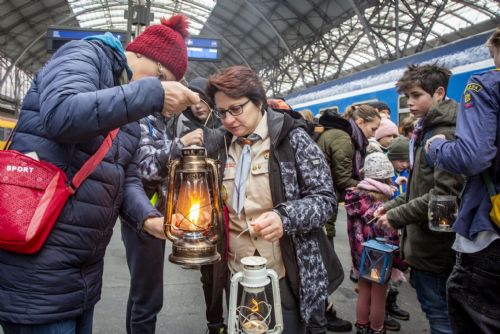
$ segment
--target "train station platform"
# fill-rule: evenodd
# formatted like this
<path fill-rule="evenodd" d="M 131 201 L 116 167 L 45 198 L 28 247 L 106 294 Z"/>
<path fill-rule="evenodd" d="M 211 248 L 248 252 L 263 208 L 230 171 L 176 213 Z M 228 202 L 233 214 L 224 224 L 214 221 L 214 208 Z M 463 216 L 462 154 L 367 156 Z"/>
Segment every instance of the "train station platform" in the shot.
<path fill-rule="evenodd" d="M 179 266 L 171 263 L 166 260 L 164 290 L 164 306 L 158 318 L 157 327 L 157 334 L 205 334 L 206 326 L 204 311 L 205 307 L 199 271 L 183 269 Z M 94 334 L 120 334 L 125 333 L 125 315 L 129 284 L 129 275 L 127 267 L 124 248 L 120 234 L 120 227 L 117 222 L 113 238 L 108 248 L 105 260 L 105 269 L 102 299 L 96 306 L 94 318 Z M 345 274 L 345 280 L 339 288 L 329 299 L 335 303 L 339 316 L 351 322 L 355 322 L 355 314 L 356 294 L 354 290 L 355 284 L 348 279 L 350 264 L 350 252 L 347 238 L 346 218 L 344 209 L 340 207 L 335 247 L 343 266 Z M 408 310 L 411 314 L 410 321 L 400 321 L 402 327 L 399 333 L 403 334 L 430 333 L 427 320 L 421 310 L 414 290 L 407 281 L 400 287 L 399 304 L 403 309 Z M 167 242 L 167 257 L 170 252 L 170 243 Z"/>

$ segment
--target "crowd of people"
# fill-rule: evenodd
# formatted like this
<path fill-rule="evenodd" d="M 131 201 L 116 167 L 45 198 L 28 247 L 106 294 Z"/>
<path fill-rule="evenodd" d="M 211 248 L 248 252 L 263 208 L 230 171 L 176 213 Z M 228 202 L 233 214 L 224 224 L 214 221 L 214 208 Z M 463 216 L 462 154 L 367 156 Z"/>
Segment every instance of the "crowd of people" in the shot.
<path fill-rule="evenodd" d="M 500 233 L 490 214 L 499 183 L 500 163 L 498 157 L 500 94 L 500 71 L 494 70 L 472 77 L 459 104 L 446 96 L 450 71 L 436 65 L 409 65 L 397 84 L 398 91 L 407 97 L 411 115 L 399 127 L 390 120 L 391 111 L 384 102 L 352 106 L 341 115 L 330 109 L 315 119 L 311 112 L 296 113 L 282 100 L 268 100 L 262 81 L 254 70 L 243 66 L 231 66 L 207 78 L 195 78 L 185 86 L 180 83 L 188 67 L 186 44 L 188 21 L 182 14 L 147 28 L 125 48 L 110 34 L 72 42 L 59 49 L 35 78 L 23 104 L 10 149 L 26 153 L 35 151 L 40 159 L 61 167 L 70 180 L 113 128 L 120 130 L 104 160 L 68 201 L 41 250 L 32 255 L 0 250 L 0 324 L 5 334 L 92 334 L 93 310 L 101 295 L 104 255 L 118 217 L 131 279 L 124 327 L 127 334 L 155 333 L 157 315 L 163 306 L 163 277 L 165 254 L 164 212 L 169 161 L 180 157 L 182 149 L 193 145 L 205 147 L 208 156 L 221 161 L 221 199 L 225 207 L 225 228 L 216 245 L 223 258 L 217 263 L 194 268 L 200 270 L 206 306 L 207 333 L 228 333 L 223 312 L 232 275 L 243 270 L 242 257 L 261 256 L 278 275 L 284 334 L 351 332 L 353 325 L 337 316 L 336 308 L 327 300 L 344 279 L 344 271 L 334 249 L 338 203 L 345 202 L 352 266 L 346 270 L 356 285 L 357 295 L 355 333 L 377 334 L 400 329 L 399 320 L 409 320 L 410 314 L 398 306 L 398 287 L 409 279 L 433 334 L 450 333 L 498 333 L 500 329 L 499 299 L 500 283 Z M 399 247 L 388 283 L 373 282 L 361 277 L 363 242 L 377 238 Z M 428 213 L 431 196 L 454 195 L 461 203 L 453 234 L 430 230 Z M 487 41 L 496 66 L 500 69 L 500 28 Z"/>

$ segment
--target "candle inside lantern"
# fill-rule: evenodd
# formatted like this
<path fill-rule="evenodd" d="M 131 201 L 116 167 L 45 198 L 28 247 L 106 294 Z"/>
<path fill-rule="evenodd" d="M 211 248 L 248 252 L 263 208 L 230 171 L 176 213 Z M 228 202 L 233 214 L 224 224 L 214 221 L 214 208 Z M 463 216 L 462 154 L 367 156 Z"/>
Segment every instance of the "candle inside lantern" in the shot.
<path fill-rule="evenodd" d="M 372 268 L 371 271 L 370 275 L 371 277 L 372 278 L 376 280 L 380 280 L 380 276 L 378 268 Z"/>
<path fill-rule="evenodd" d="M 243 331 L 248 334 L 260 334 L 264 333 L 268 330 L 268 326 L 265 322 L 261 320 L 253 319 L 254 320 L 250 320 L 243 322 L 242 327 Z"/>
<path fill-rule="evenodd" d="M 189 215 L 189 219 L 191 223 L 191 225 L 192 223 L 195 227 L 197 223 L 200 215 L 200 203 L 198 202 L 194 202 L 190 209 Z"/>
<path fill-rule="evenodd" d="M 175 210 L 176 212 L 172 218 L 172 225 L 179 230 L 186 231 L 203 231 L 208 230 L 211 224 L 211 219 L 212 207 L 207 183 L 201 179 L 190 179 L 184 182 L 183 182 L 179 191 L 179 195 Z"/>
<path fill-rule="evenodd" d="M 450 226 L 447 219 L 445 218 L 441 218 L 439 221 L 440 226 L 444 227 L 448 227 Z"/>

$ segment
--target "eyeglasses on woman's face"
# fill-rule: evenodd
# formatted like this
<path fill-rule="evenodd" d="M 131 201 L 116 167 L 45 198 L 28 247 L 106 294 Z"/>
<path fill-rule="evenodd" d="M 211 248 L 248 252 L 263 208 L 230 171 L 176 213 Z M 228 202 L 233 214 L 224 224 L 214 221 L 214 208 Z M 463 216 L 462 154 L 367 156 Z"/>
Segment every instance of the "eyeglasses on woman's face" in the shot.
<path fill-rule="evenodd" d="M 233 105 L 228 108 L 229 109 L 220 108 L 216 108 L 214 109 L 214 113 L 217 117 L 221 119 L 225 119 L 227 115 L 227 113 L 231 114 L 233 116 L 237 116 L 242 114 L 244 110 L 244 106 L 248 104 L 251 100 L 249 98 L 247 101 L 241 104 Z"/>

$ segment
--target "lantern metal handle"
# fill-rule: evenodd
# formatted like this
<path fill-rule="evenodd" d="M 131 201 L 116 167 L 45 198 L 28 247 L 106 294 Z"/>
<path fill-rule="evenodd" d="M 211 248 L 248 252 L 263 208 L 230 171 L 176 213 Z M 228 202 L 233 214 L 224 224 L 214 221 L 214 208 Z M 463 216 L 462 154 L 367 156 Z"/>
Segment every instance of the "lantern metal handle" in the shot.
<path fill-rule="evenodd" d="M 237 324 L 236 314 L 237 308 L 238 286 L 240 281 L 243 279 L 243 272 L 238 272 L 231 278 L 230 291 L 237 291 L 233 294 L 230 293 L 229 301 L 228 320 L 228 334 L 236 334 L 238 329 L 234 327 L 238 325 Z"/>
<path fill-rule="evenodd" d="M 206 157 L 206 162 L 208 166 L 212 169 L 213 176 L 212 195 L 214 207 L 216 214 L 216 218 L 213 222 L 211 228 L 216 229 L 220 228 L 218 223 L 223 221 L 222 212 L 222 208 L 219 187 L 219 165 L 218 161 Z M 210 238 L 210 242 L 215 243 L 219 238 L 219 233 L 214 233 Z"/>
<path fill-rule="evenodd" d="M 281 300 L 279 288 L 279 279 L 277 274 L 273 269 L 268 269 L 267 272 L 268 276 L 271 276 L 271 281 L 273 293 L 273 304 L 274 310 L 281 310 Z M 274 329 L 265 333 L 267 334 L 278 334 L 282 333 L 284 328 L 283 321 L 282 312 L 278 312 L 274 311 L 275 319 L 275 324 Z"/>
<path fill-rule="evenodd" d="M 167 205 L 167 209 L 164 218 L 164 233 L 167 238 L 171 241 L 180 240 L 177 236 L 173 235 L 170 230 L 172 225 L 170 224 L 172 218 L 173 212 L 173 200 L 169 200 L 171 196 L 174 196 L 175 184 L 175 173 L 177 168 L 180 163 L 180 160 L 172 160 L 168 168 L 168 174 L 169 180 L 168 178 L 167 197 L 166 203 Z"/>

